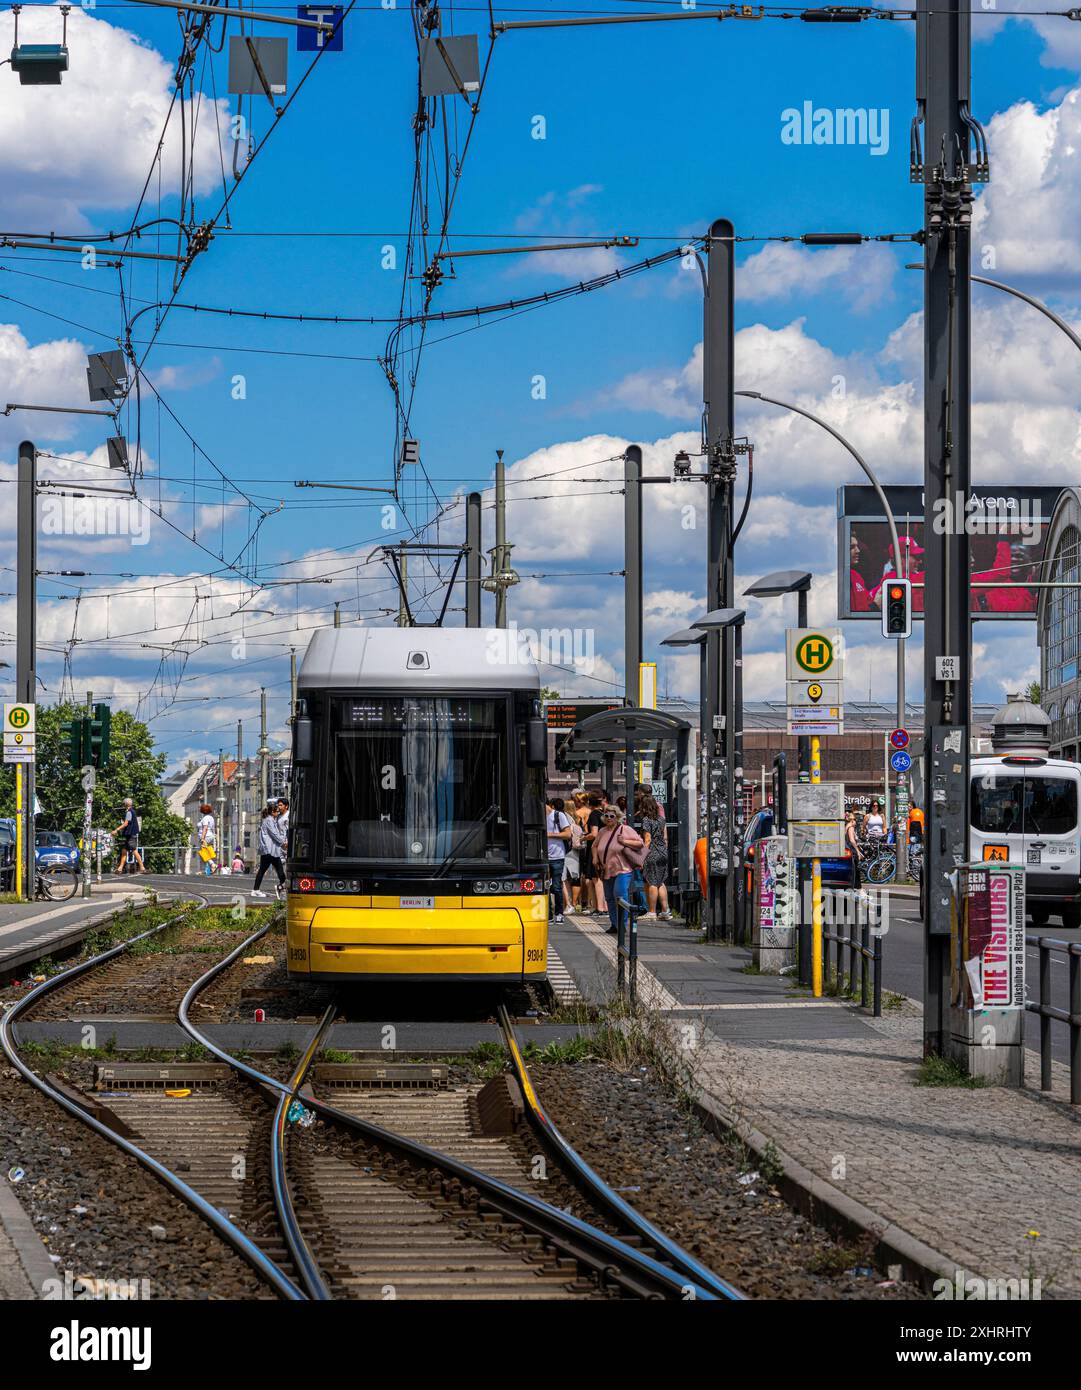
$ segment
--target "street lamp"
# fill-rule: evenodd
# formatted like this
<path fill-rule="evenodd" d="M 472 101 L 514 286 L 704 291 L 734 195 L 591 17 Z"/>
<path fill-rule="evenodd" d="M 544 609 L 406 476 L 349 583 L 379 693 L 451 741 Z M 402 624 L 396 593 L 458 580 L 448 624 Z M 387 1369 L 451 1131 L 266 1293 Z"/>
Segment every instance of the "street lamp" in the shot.
<path fill-rule="evenodd" d="M 808 625 L 808 595 L 812 580 L 811 573 L 794 570 L 784 570 L 767 574 L 743 591 L 745 596 L 761 598 L 783 596 L 789 593 L 796 593 L 798 602 L 797 626 L 802 629 Z M 809 740 L 805 734 L 798 739 L 798 761 L 799 781 L 809 779 Z"/>
<path fill-rule="evenodd" d="M 692 623 L 691 629 L 707 634 L 732 628 L 734 637 L 733 660 L 734 673 L 730 707 L 725 714 L 732 719 L 732 764 L 725 780 L 731 788 L 731 801 L 728 812 L 728 824 L 723 833 L 711 827 L 708 850 L 711 858 L 724 846 L 728 848 L 733 862 L 726 869 L 727 898 L 726 917 L 733 940 L 741 940 L 743 933 L 742 912 L 743 890 L 741 870 L 743 818 L 742 809 L 743 757 L 743 711 L 742 628 L 746 617 L 745 610 L 736 608 L 717 608 Z M 727 787 L 723 784 L 715 788 L 707 787 L 707 801 L 714 804 Z M 719 777 L 719 770 L 712 759 L 709 764 L 709 778 Z M 708 929 L 715 936 L 716 925 L 711 918 Z M 704 694 L 709 695 L 708 679 Z"/>
<path fill-rule="evenodd" d="M 801 406 L 772 398 L 754 390 L 742 390 L 734 394 L 776 405 L 800 415 L 818 425 L 836 439 L 852 456 L 870 482 L 880 502 L 890 530 L 896 572 L 899 577 L 903 575 L 901 552 L 895 519 L 884 490 L 874 472 L 849 440 L 826 421 Z M 905 643 L 900 637 L 897 641 L 897 705 L 896 718 L 897 728 L 906 728 Z M 907 826 L 898 819 L 897 840 L 897 877 L 899 882 L 907 873 Z M 907 788 L 907 773 L 898 773 L 898 790 Z"/>

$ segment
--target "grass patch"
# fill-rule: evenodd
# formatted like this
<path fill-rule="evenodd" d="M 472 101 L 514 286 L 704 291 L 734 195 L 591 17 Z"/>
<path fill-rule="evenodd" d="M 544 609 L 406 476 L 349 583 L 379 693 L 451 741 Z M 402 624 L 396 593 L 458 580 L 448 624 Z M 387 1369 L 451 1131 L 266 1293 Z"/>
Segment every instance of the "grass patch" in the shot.
<path fill-rule="evenodd" d="M 350 1063 L 353 1059 L 351 1054 L 339 1049 L 331 1048 L 324 1048 L 320 1054 L 320 1061 L 330 1063 Z"/>
<path fill-rule="evenodd" d="M 752 960 L 743 966 L 738 973 L 755 976 L 761 975 L 764 973 L 759 966 Z"/>
<path fill-rule="evenodd" d="M 490 1080 L 502 1073 L 507 1063 L 507 1055 L 503 1044 L 492 1041 L 485 1041 L 475 1045 L 468 1055 L 468 1060 L 477 1076 L 485 1080 Z"/>
<path fill-rule="evenodd" d="M 809 1260 L 807 1266 L 808 1272 L 825 1276 L 840 1276 L 859 1262 L 859 1252 L 853 1248 L 839 1245 L 818 1251 Z"/>
<path fill-rule="evenodd" d="M 192 925 L 201 931 L 251 933 L 266 925 L 271 915 L 279 909 L 275 906 L 253 907 L 243 901 L 229 906 L 223 905 L 200 909 Z"/>
<path fill-rule="evenodd" d="M 915 1084 L 919 1086 L 942 1087 L 957 1087 L 969 1089 L 979 1089 L 985 1085 L 984 1078 L 969 1076 L 954 1059 L 933 1054 L 922 1059 L 919 1067 Z"/>
<path fill-rule="evenodd" d="M 279 1045 L 274 1054 L 277 1061 L 288 1063 L 295 1063 L 300 1057 L 301 1053 L 299 1047 L 291 1040 L 286 1040 Z"/>
<path fill-rule="evenodd" d="M 523 1047 L 523 1056 L 526 1061 L 550 1064 L 573 1064 L 590 1059 L 594 1054 L 591 1039 L 578 1035 L 567 1040 L 555 1040 L 540 1048 L 530 1041 Z"/>

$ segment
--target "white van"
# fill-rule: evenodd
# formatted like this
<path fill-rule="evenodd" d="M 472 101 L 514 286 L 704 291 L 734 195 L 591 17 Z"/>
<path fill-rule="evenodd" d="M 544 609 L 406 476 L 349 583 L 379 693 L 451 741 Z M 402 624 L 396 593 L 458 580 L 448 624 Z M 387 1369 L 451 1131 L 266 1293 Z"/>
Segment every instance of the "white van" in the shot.
<path fill-rule="evenodd" d="M 1076 763 L 1050 758 L 1033 750 L 971 758 L 970 837 L 972 860 L 1006 860 L 1025 865 L 1026 903 L 1034 925 L 1044 925 L 1051 914 L 1061 915 L 1064 928 L 1081 928 L 1081 831 L 1077 822 L 1081 795 L 1081 769 Z"/>

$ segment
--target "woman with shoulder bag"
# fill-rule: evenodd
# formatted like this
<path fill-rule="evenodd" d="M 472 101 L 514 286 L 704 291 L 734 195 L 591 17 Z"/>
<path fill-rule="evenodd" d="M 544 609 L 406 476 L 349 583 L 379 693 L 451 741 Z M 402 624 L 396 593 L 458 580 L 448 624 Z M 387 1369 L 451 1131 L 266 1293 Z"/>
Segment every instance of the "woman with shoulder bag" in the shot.
<path fill-rule="evenodd" d="M 594 843 L 593 854 L 594 863 L 603 882 L 610 923 L 607 933 L 617 933 L 621 914 L 626 915 L 618 905 L 620 899 L 627 901 L 633 869 L 641 867 L 647 852 L 643 840 L 633 828 L 624 824 L 621 811 L 613 804 L 602 809 L 602 827 Z"/>

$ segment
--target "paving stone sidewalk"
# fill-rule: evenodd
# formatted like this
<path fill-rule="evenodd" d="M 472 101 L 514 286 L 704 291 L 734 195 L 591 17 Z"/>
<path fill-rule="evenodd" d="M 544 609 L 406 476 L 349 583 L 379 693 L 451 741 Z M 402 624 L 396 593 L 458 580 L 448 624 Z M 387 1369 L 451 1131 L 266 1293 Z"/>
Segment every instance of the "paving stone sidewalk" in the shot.
<path fill-rule="evenodd" d="M 699 1083 L 724 1112 L 765 1135 L 830 1189 L 869 1208 L 884 1228 L 894 1226 L 942 1256 L 942 1264 L 988 1278 L 1040 1277 L 1044 1297 L 1081 1297 L 1081 1113 L 1068 1105 L 1068 1068 L 1055 1063 L 1053 1092 L 1039 1092 L 1037 1058 L 1028 1056 L 1029 1086 L 1021 1090 L 918 1087 L 915 1083 L 921 1056 L 921 1010 L 910 1001 L 876 1019 L 852 1004 L 810 999 L 784 979 L 743 973 L 750 951 L 706 944 L 695 933 L 663 923 L 644 923 L 639 930 L 639 990 L 642 1001 L 663 1014 L 684 1046 L 690 1039 Z M 602 919 L 578 917 L 553 930 L 553 944 L 584 995 L 595 1000 L 610 997 L 614 987 L 614 936 L 604 934 Z"/>

